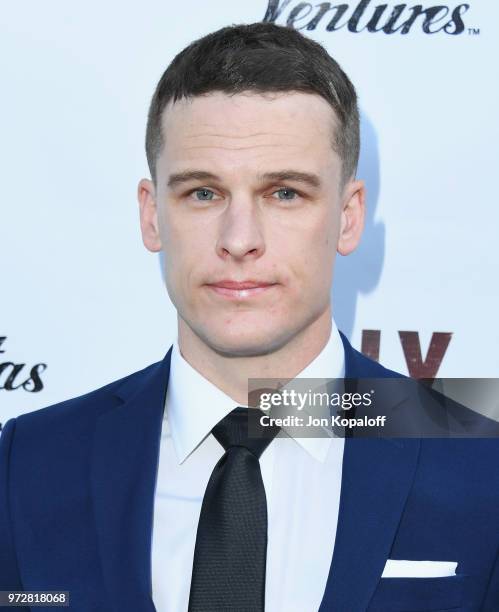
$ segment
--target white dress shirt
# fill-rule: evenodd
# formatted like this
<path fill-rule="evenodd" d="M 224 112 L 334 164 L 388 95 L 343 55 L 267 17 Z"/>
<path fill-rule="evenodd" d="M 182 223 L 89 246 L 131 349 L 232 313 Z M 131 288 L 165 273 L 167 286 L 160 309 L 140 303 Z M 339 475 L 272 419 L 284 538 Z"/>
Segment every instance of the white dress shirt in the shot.
<path fill-rule="evenodd" d="M 318 610 L 322 599 L 331 562 L 336 533 L 340 493 L 344 442 L 343 438 L 293 438 L 285 433 L 275 438 L 260 457 L 260 462 L 268 509 L 268 534 L 265 599 L 266 612 L 313 612 Z M 195 370 L 182 356 L 177 341 L 173 345 L 170 372 L 161 437 L 159 461 L 155 495 L 152 540 L 152 594 L 157 612 L 187 612 L 196 533 L 204 493 L 213 468 L 225 451 L 211 433 L 211 428 L 239 405 Z M 344 378 L 344 347 L 333 319 L 330 338 L 321 352 L 296 378 Z"/>

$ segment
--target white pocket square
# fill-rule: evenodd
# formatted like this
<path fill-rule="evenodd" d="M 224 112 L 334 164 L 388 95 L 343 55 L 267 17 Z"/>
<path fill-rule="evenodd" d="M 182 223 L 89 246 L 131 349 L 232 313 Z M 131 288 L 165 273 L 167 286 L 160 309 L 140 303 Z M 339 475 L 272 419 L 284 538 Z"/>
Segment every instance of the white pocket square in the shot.
<path fill-rule="evenodd" d="M 444 577 L 456 575 L 457 562 L 441 561 L 428 561 L 398 560 L 388 559 L 381 578 L 421 578 Z"/>

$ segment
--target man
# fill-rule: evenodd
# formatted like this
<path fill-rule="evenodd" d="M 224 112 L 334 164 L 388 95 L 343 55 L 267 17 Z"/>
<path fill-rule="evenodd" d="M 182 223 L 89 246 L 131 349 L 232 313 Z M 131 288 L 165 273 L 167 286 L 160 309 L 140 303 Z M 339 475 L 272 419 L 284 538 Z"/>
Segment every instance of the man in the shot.
<path fill-rule="evenodd" d="M 347 76 L 321 46 L 289 28 L 258 23 L 224 28 L 191 44 L 174 59 L 157 85 L 148 116 L 146 147 L 152 180 L 141 179 L 138 191 L 143 242 L 150 251 L 165 253 L 165 284 L 178 313 L 178 337 L 162 361 L 85 396 L 8 420 L 1 439 L 0 556 L 0 590 L 69 590 L 71 609 L 82 611 L 275 611 L 326 612 L 457 610 L 499 611 L 499 449 L 496 440 L 291 438 L 283 427 L 256 450 L 246 433 L 249 378 L 355 378 L 399 376 L 354 350 L 332 320 L 330 292 L 336 251 L 346 256 L 357 247 L 363 228 L 365 187 L 355 176 L 359 147 L 359 123 L 355 91 Z"/>

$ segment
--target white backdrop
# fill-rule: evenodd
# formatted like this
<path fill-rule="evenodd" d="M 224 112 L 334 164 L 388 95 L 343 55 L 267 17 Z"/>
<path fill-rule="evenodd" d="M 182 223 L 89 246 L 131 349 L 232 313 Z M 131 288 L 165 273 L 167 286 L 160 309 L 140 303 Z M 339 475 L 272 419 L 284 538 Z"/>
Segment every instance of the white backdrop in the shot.
<path fill-rule="evenodd" d="M 268 4 L 266 0 L 186 2 L 147 0 L 142 2 L 32 1 L 4 5 L 0 14 L 0 58 L 2 78 L 0 160 L 1 177 L 0 421 L 91 390 L 163 358 L 176 332 L 176 317 L 161 279 L 159 259 L 144 249 L 140 238 L 136 192 L 137 181 L 148 174 L 143 144 L 147 109 L 155 84 L 174 55 L 193 39 L 228 24 L 263 20 Z M 499 50 L 499 4 L 488 0 L 469 0 L 467 10 L 453 1 L 430 29 L 444 26 L 453 10 L 462 10 L 463 32 L 455 36 L 442 30 L 431 34 L 422 32 L 423 14 L 416 20 L 408 33 L 350 32 L 347 26 L 327 32 L 327 16 L 306 34 L 324 44 L 351 77 L 358 90 L 363 117 L 363 142 L 359 177 L 367 179 L 369 214 L 363 242 L 357 253 L 339 261 L 333 294 L 337 324 L 360 349 L 363 330 L 381 330 L 380 362 L 406 374 L 408 370 L 398 331 L 418 332 L 424 361 L 433 332 L 453 333 L 437 374 L 443 377 L 496 377 L 499 373 L 499 330 L 495 322 L 499 307 L 497 237 L 499 215 L 496 188 L 499 134 L 497 114 L 499 91 L 495 63 Z M 294 26 L 303 28 L 318 10 L 306 2 Z M 282 25 L 299 1 L 277 2 L 282 10 L 276 22 Z M 34 392 L 28 380 L 31 368 L 38 364 L 43 388 Z M 365 11 L 356 27 L 362 29 L 378 3 L 364 1 Z M 359 2 L 350 2 L 342 23 L 353 14 Z M 410 3 L 400 21 L 411 15 Z M 387 2 L 389 13 L 397 3 Z"/>

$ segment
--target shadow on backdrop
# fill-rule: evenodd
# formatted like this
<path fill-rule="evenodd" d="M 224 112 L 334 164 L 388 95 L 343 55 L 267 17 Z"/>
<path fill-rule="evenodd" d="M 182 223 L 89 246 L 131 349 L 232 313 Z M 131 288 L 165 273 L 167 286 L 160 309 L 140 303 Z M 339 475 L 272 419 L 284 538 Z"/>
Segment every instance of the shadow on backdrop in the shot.
<path fill-rule="evenodd" d="M 385 225 L 383 221 L 375 221 L 375 214 L 378 203 L 380 187 L 379 156 L 377 134 L 369 118 L 361 110 L 361 149 L 357 177 L 364 180 L 367 192 L 366 201 L 366 214 L 364 232 L 358 248 L 348 256 L 337 255 L 336 260 L 331 298 L 333 306 L 334 318 L 338 328 L 350 339 L 354 325 L 358 297 L 360 293 L 366 294 L 374 291 L 379 282 L 384 261 L 385 247 Z"/>

